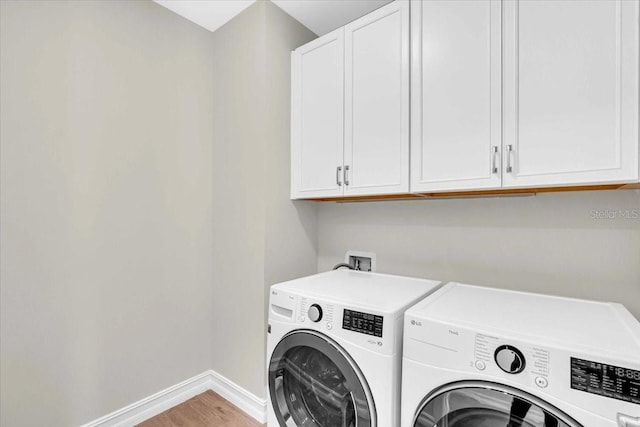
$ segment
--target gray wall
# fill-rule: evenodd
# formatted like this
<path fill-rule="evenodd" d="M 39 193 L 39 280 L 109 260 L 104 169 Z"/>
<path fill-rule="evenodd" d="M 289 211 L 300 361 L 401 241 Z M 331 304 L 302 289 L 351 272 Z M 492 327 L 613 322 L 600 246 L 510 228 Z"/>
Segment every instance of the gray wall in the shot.
<path fill-rule="evenodd" d="M 261 36 L 264 32 L 263 10 L 260 3 L 255 3 L 213 34 L 212 54 L 216 65 L 214 72 L 214 111 L 211 118 L 214 128 L 214 181 L 213 254 L 212 261 L 215 286 L 213 304 L 214 316 L 212 350 L 212 369 L 259 396 L 263 382 L 261 361 L 263 325 L 261 321 L 263 314 L 262 285 L 264 281 L 264 265 L 265 201 L 263 177 L 266 167 L 263 163 L 265 147 L 262 141 L 262 132 L 265 126 L 263 110 L 264 100 L 264 44 Z"/>
<path fill-rule="evenodd" d="M 623 303 L 636 317 L 640 318 L 640 218 L 640 190 L 620 190 L 599 192 L 542 194 L 528 197 L 517 197 L 353 203 L 322 203 L 318 210 L 318 271 L 327 270 L 342 260 L 349 249 L 377 252 L 378 271 L 574 297 Z M 628 219 L 617 214 L 619 210 L 636 213 L 636 219 Z"/>
<path fill-rule="evenodd" d="M 276 283 L 315 273 L 317 260 L 317 223 L 315 202 L 290 200 L 290 105 L 291 101 L 290 60 L 292 50 L 317 37 L 272 3 L 267 1 L 266 8 L 267 33 L 266 37 L 267 63 L 267 79 L 269 87 L 269 95 L 265 110 L 267 126 L 266 152 L 265 156 L 268 166 L 266 173 L 266 189 L 265 272 L 265 307 L 267 307 L 269 287 Z"/>
<path fill-rule="evenodd" d="M 152 2 L 132 1 L 66 2 L 0 1 L 1 181 L 1 311 L 1 426 L 71 426 L 92 420 L 213 367 L 211 342 L 213 324 L 221 319 L 213 309 L 212 268 L 212 173 L 213 59 L 211 53 L 211 34 Z"/>
<path fill-rule="evenodd" d="M 290 50 L 317 37 L 271 3 L 258 1 L 214 33 L 213 41 L 215 106 L 213 115 L 214 135 L 214 206 L 213 239 L 214 293 L 213 369 L 258 396 L 265 396 L 266 299 L 268 286 L 276 282 L 313 273 L 316 268 L 316 236 L 315 208 L 310 202 L 294 203 L 288 199 L 289 173 Z"/>
<path fill-rule="evenodd" d="M 1 17 L 1 118 L 2 204 L 1 233 L 2 365 L 1 369 L 2 425 L 74 425 L 89 421 L 211 368 L 259 396 L 264 396 L 267 289 L 275 282 L 314 273 L 317 265 L 315 204 L 289 201 L 290 50 L 317 37 L 270 2 L 259 1 L 213 35 L 152 2 L 2 2 Z"/>

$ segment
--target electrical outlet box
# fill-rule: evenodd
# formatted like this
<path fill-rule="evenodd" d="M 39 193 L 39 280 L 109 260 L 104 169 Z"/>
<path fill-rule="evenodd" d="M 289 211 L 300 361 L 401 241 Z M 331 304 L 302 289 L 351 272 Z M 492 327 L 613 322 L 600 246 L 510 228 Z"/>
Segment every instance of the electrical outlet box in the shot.
<path fill-rule="evenodd" d="M 345 253 L 345 260 L 344 262 L 352 266 L 356 270 L 374 272 L 376 271 L 376 254 L 371 252 L 366 252 L 350 250 Z"/>

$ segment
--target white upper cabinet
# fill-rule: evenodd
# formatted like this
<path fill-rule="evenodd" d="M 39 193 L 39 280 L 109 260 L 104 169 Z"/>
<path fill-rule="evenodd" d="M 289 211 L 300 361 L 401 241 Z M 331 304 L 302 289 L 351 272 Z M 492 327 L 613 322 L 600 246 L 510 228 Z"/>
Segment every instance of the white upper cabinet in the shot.
<path fill-rule="evenodd" d="M 500 150 L 501 144 L 501 2 L 488 0 L 466 1 L 435 0 L 431 1 L 413 1 L 411 5 L 412 61 L 411 125 L 412 129 L 411 152 L 411 190 L 415 192 L 447 190 L 501 188 Z"/>
<path fill-rule="evenodd" d="M 635 0 L 554 0 L 465 1 L 426 0 L 412 2 L 412 93 L 411 192 L 557 186 L 635 182 L 639 180 L 638 163 L 639 50 L 638 35 L 639 3 Z"/>
<path fill-rule="evenodd" d="M 562 0 L 550 1 L 523 0 L 503 2 L 504 81 L 503 86 L 503 124 L 504 164 L 503 187 L 550 186 L 597 183 L 638 181 L 638 63 L 639 59 L 638 30 L 638 2 L 633 0 Z"/>
<path fill-rule="evenodd" d="M 342 195 L 343 139 L 343 106 L 344 50 L 343 29 L 341 28 L 299 48 L 292 53 L 292 95 L 291 194 L 292 198 L 330 197 Z"/>
<path fill-rule="evenodd" d="M 292 169 L 291 198 L 320 198 L 401 193 L 409 192 L 409 1 L 397 0 L 339 29 L 297 49 L 292 54 Z"/>
<path fill-rule="evenodd" d="M 640 0 L 411 0 L 396 0 L 349 24 L 294 51 L 292 57 L 292 198 L 330 198 L 419 193 L 636 183 L 640 181 L 639 131 L 640 81 Z"/>
<path fill-rule="evenodd" d="M 396 1 L 373 12 L 345 26 L 345 109 L 344 194 L 349 196 L 379 194 L 406 193 L 409 189 L 409 6 L 407 1 Z"/>

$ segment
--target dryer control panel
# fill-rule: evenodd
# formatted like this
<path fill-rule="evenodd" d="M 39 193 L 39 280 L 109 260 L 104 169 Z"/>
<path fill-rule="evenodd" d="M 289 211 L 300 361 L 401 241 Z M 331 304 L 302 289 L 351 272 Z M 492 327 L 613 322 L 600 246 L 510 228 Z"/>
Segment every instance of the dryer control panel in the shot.
<path fill-rule="evenodd" d="M 476 333 L 474 343 L 474 364 L 477 369 L 483 371 L 488 363 L 495 364 L 500 370 L 509 374 L 516 375 L 522 373 L 530 377 L 533 383 L 540 388 L 547 388 L 550 368 L 550 355 L 548 350 L 539 346 L 535 346 L 511 342 L 492 335 Z"/>
<path fill-rule="evenodd" d="M 636 370 L 594 361 L 587 360 L 571 357 L 571 388 L 593 394 L 633 403 L 640 405 L 640 370 Z"/>

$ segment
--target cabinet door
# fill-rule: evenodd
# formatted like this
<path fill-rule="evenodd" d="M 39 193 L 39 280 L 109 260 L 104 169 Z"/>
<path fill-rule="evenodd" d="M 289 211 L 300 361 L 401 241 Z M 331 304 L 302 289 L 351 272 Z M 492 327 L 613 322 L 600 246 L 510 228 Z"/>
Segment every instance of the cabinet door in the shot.
<path fill-rule="evenodd" d="M 503 186 L 516 187 L 638 181 L 638 0 L 564 0 L 548 1 L 522 0 L 503 2 L 504 38 L 504 167 L 512 167 L 503 174 Z"/>
<path fill-rule="evenodd" d="M 500 0 L 457 1 L 432 0 L 412 2 L 412 101 L 411 192 L 487 188 L 499 188 L 501 184 L 500 154 L 501 144 L 501 6 Z"/>
<path fill-rule="evenodd" d="M 292 54 L 292 84 L 291 171 L 291 198 L 329 197 L 342 195 L 343 135 L 343 101 L 344 49 L 343 28 L 315 40 L 295 50 Z"/>
<path fill-rule="evenodd" d="M 409 132 L 409 6 L 407 0 L 397 0 L 347 25 L 345 31 L 345 195 L 360 195 L 402 193 L 408 192 Z"/>

